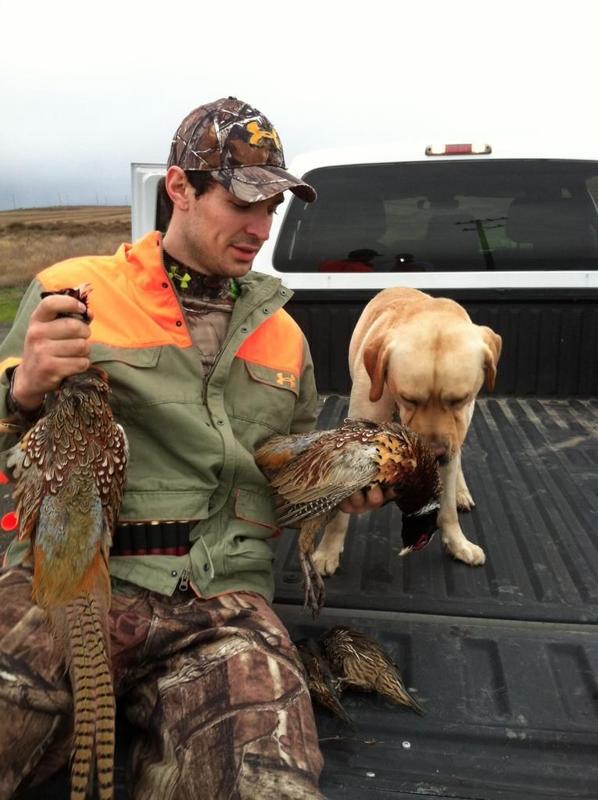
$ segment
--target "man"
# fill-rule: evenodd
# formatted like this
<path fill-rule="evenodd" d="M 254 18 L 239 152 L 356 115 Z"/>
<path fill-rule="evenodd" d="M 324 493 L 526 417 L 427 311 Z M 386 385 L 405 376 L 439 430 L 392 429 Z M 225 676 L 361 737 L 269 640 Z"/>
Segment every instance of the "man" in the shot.
<path fill-rule="evenodd" d="M 173 210 L 165 237 L 154 231 L 110 257 L 75 258 L 41 271 L 26 293 L 12 330 L 0 349 L 0 418 L 15 414 L 24 425 L 33 424 L 62 380 L 98 362 L 109 374 L 113 411 L 127 433 L 130 449 L 128 479 L 110 561 L 112 578 L 111 647 L 117 701 L 140 734 L 131 746 L 130 781 L 134 798 L 319 798 L 318 779 L 322 764 L 311 705 L 297 654 L 284 627 L 269 605 L 273 594 L 272 555 L 266 540 L 278 531 L 269 489 L 253 458 L 254 449 L 273 434 L 305 431 L 313 427 L 317 399 L 309 350 L 299 328 L 282 308 L 292 294 L 277 279 L 251 272 L 252 261 L 269 234 L 273 215 L 287 188 L 308 203 L 316 199 L 313 188 L 287 172 L 278 133 L 260 112 L 232 97 L 196 108 L 182 121 L 172 143 L 164 185 Z M 23 560 L 26 546 L 13 544 L 0 575 L 0 658 L 0 800 L 46 777 L 68 760 L 71 744 L 70 688 L 42 612 L 31 603 L 31 569 Z M 57 294 L 40 299 L 40 293 L 74 286 L 91 282 L 90 324 L 63 315 L 82 311 L 76 298 Z M 368 510 L 382 504 L 380 491 L 352 497 L 343 507 L 347 511 Z M 15 686 L 26 685 L 36 690 L 14 694 Z M 45 702 L 24 702 L 23 697 L 43 697 Z M 5 435 L 2 450 L 15 442 Z"/>

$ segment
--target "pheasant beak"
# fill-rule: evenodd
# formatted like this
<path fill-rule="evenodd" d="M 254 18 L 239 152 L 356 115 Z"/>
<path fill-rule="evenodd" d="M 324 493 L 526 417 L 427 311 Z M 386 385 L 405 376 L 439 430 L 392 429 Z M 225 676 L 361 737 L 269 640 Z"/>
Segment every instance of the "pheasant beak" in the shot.
<path fill-rule="evenodd" d="M 402 530 L 402 537 L 404 545 L 399 554 L 402 557 L 412 552 L 421 550 L 425 548 L 433 537 L 438 527 L 437 518 L 439 506 L 438 501 L 435 500 L 430 503 L 418 511 L 412 514 L 404 514 L 402 520 L 403 525 Z"/>
<path fill-rule="evenodd" d="M 433 535 L 433 533 L 431 537 L 428 533 L 423 533 L 419 538 L 415 544 L 408 546 L 402 548 L 399 553 L 399 556 L 402 557 L 412 552 L 424 549 L 428 544 Z"/>

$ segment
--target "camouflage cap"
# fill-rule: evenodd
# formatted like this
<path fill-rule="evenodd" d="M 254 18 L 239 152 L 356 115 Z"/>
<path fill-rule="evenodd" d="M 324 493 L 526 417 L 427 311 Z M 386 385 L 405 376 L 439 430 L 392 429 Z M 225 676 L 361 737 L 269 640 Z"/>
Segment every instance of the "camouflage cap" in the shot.
<path fill-rule="evenodd" d="M 175 165 L 185 170 L 207 171 L 217 181 L 240 200 L 254 202 L 267 199 L 288 189 L 307 203 L 316 199 L 316 192 L 311 186 L 286 171 L 281 141 L 274 127 L 260 111 L 233 97 L 228 97 L 200 106 L 188 114 L 177 129 L 172 142 L 167 167 Z"/>

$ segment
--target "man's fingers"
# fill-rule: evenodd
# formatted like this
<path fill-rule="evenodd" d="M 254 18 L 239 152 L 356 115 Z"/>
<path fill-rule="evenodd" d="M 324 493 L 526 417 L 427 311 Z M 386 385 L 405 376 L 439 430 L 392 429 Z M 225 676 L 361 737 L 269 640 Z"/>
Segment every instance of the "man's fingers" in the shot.
<path fill-rule="evenodd" d="M 46 336 L 37 336 L 35 329 L 28 331 L 23 361 L 33 369 L 43 369 L 49 359 L 74 358 L 87 358 L 90 353 L 90 345 L 87 338 L 50 338 Z"/>
<path fill-rule="evenodd" d="M 39 318 L 35 319 L 32 316 L 28 332 L 28 338 L 32 340 L 89 339 L 90 333 L 90 329 L 88 324 L 78 319 L 68 317 L 60 318 L 51 318 L 45 321 Z"/>
<path fill-rule="evenodd" d="M 84 372 L 89 368 L 90 364 L 89 358 L 83 357 L 78 357 L 74 358 L 61 358 L 54 361 L 56 368 L 53 374 L 52 383 L 56 389 L 64 378 Z"/>
<path fill-rule="evenodd" d="M 13 378 L 12 394 L 17 403 L 23 407 L 29 409 L 37 408 L 43 401 L 44 395 L 48 392 L 57 389 L 64 378 L 86 371 L 90 365 L 90 360 L 86 357 L 47 357 L 34 365 L 33 370 L 28 369 L 28 364 L 23 361 L 16 369 Z"/>
<path fill-rule="evenodd" d="M 46 345 L 47 356 L 60 359 L 69 358 L 87 358 L 90 353 L 90 346 L 88 340 L 83 338 L 68 338 L 62 339 L 50 340 Z"/>
<path fill-rule="evenodd" d="M 86 309 L 85 305 L 73 297 L 66 295 L 50 295 L 43 298 L 31 315 L 31 320 L 37 320 L 41 322 L 49 322 L 56 319 L 61 314 L 80 314 L 85 313 Z"/>
<path fill-rule="evenodd" d="M 366 510 L 366 497 L 364 491 L 357 491 L 344 500 L 339 505 L 339 509 L 347 513 L 359 513 L 362 511 Z"/>
<path fill-rule="evenodd" d="M 24 343 L 22 361 L 14 375 L 13 384 L 13 396 L 16 402 L 27 408 L 32 408 L 39 404 L 44 394 L 57 388 L 64 378 L 88 370 L 90 363 L 90 348 L 88 340 L 90 336 L 90 326 L 80 318 L 64 315 L 80 315 L 86 312 L 85 305 L 75 298 L 67 295 L 49 295 L 42 299 L 31 315 Z"/>
<path fill-rule="evenodd" d="M 384 495 L 379 485 L 375 485 L 367 491 L 366 504 L 372 507 L 376 508 L 382 505 L 384 501 Z"/>
<path fill-rule="evenodd" d="M 339 504 L 339 509 L 347 513 L 360 513 L 375 510 L 383 505 L 387 501 L 392 498 L 385 495 L 380 486 L 376 484 L 367 490 L 355 492 Z"/>

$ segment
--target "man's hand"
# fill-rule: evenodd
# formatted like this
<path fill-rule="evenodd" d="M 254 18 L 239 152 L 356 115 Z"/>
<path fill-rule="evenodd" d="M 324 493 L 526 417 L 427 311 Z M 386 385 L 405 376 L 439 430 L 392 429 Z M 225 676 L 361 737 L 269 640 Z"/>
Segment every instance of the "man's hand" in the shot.
<path fill-rule="evenodd" d="M 361 513 L 375 510 L 379 508 L 396 497 L 396 493 L 393 489 L 389 489 L 383 492 L 379 485 L 375 485 L 367 490 L 355 492 L 339 504 L 339 509 L 346 513 Z"/>
<path fill-rule="evenodd" d="M 12 395 L 17 404 L 23 409 L 32 411 L 38 408 L 43 402 L 45 394 L 56 389 L 64 378 L 87 370 L 90 364 L 89 356 L 90 350 L 88 341 L 90 334 L 90 325 L 76 318 L 59 316 L 65 314 L 83 314 L 86 310 L 85 305 L 76 299 L 66 295 L 51 295 L 43 299 L 31 315 L 24 343 L 23 357 L 13 376 Z"/>

